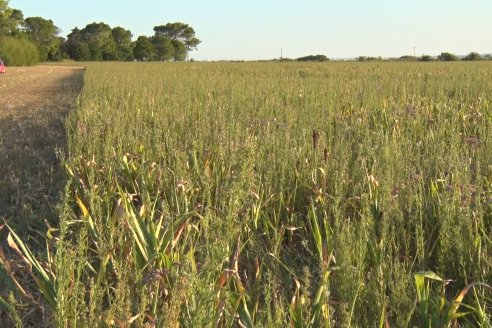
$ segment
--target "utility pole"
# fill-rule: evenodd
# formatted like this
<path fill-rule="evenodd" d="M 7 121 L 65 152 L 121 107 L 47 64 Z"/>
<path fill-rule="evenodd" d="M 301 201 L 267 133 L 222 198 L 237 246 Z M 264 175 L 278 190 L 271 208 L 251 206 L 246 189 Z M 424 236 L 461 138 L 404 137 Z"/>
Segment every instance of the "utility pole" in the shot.
<path fill-rule="evenodd" d="M 284 59 L 283 58 L 283 50 L 281 47 L 281 53 L 280 60 Z"/>
<path fill-rule="evenodd" d="M 416 47 L 415 46 L 413 47 L 414 53 L 414 57 L 416 57 Z"/>

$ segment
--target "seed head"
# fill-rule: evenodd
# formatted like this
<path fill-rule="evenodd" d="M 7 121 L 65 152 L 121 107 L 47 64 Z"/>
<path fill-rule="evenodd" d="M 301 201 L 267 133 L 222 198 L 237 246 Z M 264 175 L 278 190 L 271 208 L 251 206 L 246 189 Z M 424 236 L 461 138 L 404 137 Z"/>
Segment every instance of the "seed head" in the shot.
<path fill-rule="evenodd" d="M 318 146 L 319 142 L 319 134 L 317 130 L 313 130 L 312 136 L 313 148 L 314 149 L 316 150 Z"/>

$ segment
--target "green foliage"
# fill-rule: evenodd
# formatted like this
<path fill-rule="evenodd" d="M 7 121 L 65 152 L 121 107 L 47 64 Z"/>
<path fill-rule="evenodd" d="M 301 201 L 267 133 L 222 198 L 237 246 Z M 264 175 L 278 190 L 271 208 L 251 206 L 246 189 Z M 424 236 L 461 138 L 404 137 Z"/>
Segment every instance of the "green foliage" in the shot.
<path fill-rule="evenodd" d="M 66 162 L 68 180 L 61 211 L 60 234 L 56 249 L 56 309 L 52 314 L 57 326 L 78 326 L 287 327 L 403 327 L 451 325 L 486 326 L 490 324 L 491 290 L 478 282 L 492 282 L 491 204 L 492 158 L 490 114 L 492 69 L 486 62 L 450 65 L 443 63 L 284 63 L 89 63 L 77 111 L 72 111 L 68 120 L 69 152 Z M 6 308 L 12 304 L 2 295 Z"/>
<path fill-rule="evenodd" d="M 67 40 L 63 43 L 63 50 L 69 58 L 79 61 L 88 61 L 92 60 L 94 51 L 91 51 L 90 47 L 86 40 L 86 38 L 81 30 L 77 28 L 74 28 L 71 33 L 67 36 Z"/>
<path fill-rule="evenodd" d="M 491 287 L 486 284 L 480 283 L 471 283 L 458 293 L 454 299 L 450 300 L 446 298 L 445 290 L 446 282 L 432 271 L 420 272 L 415 274 L 415 284 L 417 292 L 418 312 L 421 327 L 439 328 L 444 327 L 453 327 L 457 320 L 475 314 L 476 323 L 481 327 L 490 327 L 490 319 L 484 318 L 482 311 L 480 302 L 475 307 L 462 303 L 466 294 L 474 288 L 480 287 L 490 289 Z M 432 281 L 437 281 L 442 284 L 439 289 L 433 288 Z M 459 312 L 459 308 L 466 308 L 467 312 Z"/>
<path fill-rule="evenodd" d="M 370 56 L 358 56 L 357 58 L 356 56 L 356 61 L 362 62 L 371 61 L 381 61 L 384 59 L 380 56 L 376 57 Z"/>
<path fill-rule="evenodd" d="M 10 232 L 7 239 L 10 247 L 22 258 L 29 268 L 29 273 L 32 277 L 36 285 L 38 290 L 42 295 L 46 303 L 54 310 L 56 310 L 57 303 L 56 294 L 56 276 L 53 271 L 53 265 L 52 258 L 48 248 L 48 254 L 47 269 L 36 259 L 34 255 L 24 242 L 20 238 L 11 228 L 7 226 Z M 16 286 L 20 286 L 20 284 L 11 277 Z M 0 264 L 5 265 L 2 261 L 4 259 L 0 259 Z"/>
<path fill-rule="evenodd" d="M 470 52 L 468 55 L 463 58 L 463 60 L 467 61 L 471 61 L 480 60 L 482 59 L 482 57 L 479 53 L 475 52 Z"/>
<path fill-rule="evenodd" d="M 171 42 L 170 42 L 173 48 L 173 52 L 172 55 L 174 60 L 177 61 L 182 61 L 186 60 L 187 54 L 188 53 L 186 48 L 185 44 L 178 40 L 171 40 Z"/>
<path fill-rule="evenodd" d="M 21 11 L 14 9 L 9 7 L 9 1 L 4 0 L 0 0 L 0 35 L 14 35 L 18 32 L 19 24 L 22 20 L 23 16 Z"/>
<path fill-rule="evenodd" d="M 6 36 L 0 36 L 0 58 L 2 58 L 6 65 L 15 66 L 30 66 L 35 64 L 39 62 L 39 54 L 36 46 L 31 42 L 25 39 L 20 39 L 12 37 Z"/>
<path fill-rule="evenodd" d="M 182 61 L 186 60 L 188 52 L 196 48 L 201 42 L 198 38 L 195 37 L 195 32 L 193 28 L 187 24 L 179 22 L 169 23 L 165 25 L 155 26 L 154 29 L 155 33 L 154 38 L 154 43 L 160 47 L 155 50 L 159 50 L 156 57 L 160 60 L 163 58 L 170 57 L 177 61 Z M 164 45 L 163 41 L 168 39 L 173 49 L 169 54 L 170 49 L 169 45 Z M 163 53 L 163 48 L 167 50 Z"/>
<path fill-rule="evenodd" d="M 166 61 L 170 60 L 181 61 L 186 60 L 188 52 L 196 48 L 200 42 L 195 36 L 193 28 L 183 23 L 171 23 L 161 26 L 155 27 L 155 35 L 151 37 L 143 36 L 139 36 L 135 42 L 131 42 L 132 36 L 131 31 L 118 27 L 112 28 L 104 23 L 93 23 L 88 25 L 83 29 L 74 28 L 68 36 L 63 48 L 69 58 L 81 61 L 129 61 L 135 59 L 142 61 Z"/>
<path fill-rule="evenodd" d="M 131 31 L 125 29 L 121 27 L 116 27 L 112 29 L 112 35 L 114 40 L 116 44 L 116 60 L 121 60 L 126 61 L 133 60 L 132 36 Z"/>
<path fill-rule="evenodd" d="M 241 324 L 247 326 L 323 325 L 364 327 L 383 324 L 410 326 L 421 323 L 412 276 L 416 271 L 429 269 L 456 280 L 448 292 L 457 293 L 470 281 L 490 281 L 490 243 L 484 239 L 489 232 L 487 203 L 483 197 L 489 193 L 486 158 L 492 158 L 488 143 L 487 105 L 490 71 L 483 66 L 473 68 L 488 73 L 476 76 L 459 74 L 465 67 L 442 70 L 443 66 L 394 63 L 376 67 L 371 64 L 228 64 L 148 64 L 122 68 L 115 65 L 92 65 L 88 69 L 82 103 L 72 126 L 75 132 L 80 124 L 91 129 L 80 130 L 70 147 L 76 192 L 87 205 L 97 231 L 98 245 L 117 245 L 116 240 L 135 240 L 130 230 L 105 233 L 122 194 L 114 186 L 114 181 L 125 182 L 125 194 L 134 196 L 129 208 L 145 208 L 144 217 L 153 217 L 157 226 L 162 215 L 175 218 L 193 209 L 203 217 L 184 228 L 174 255 L 180 264 L 169 269 L 170 284 L 159 270 L 146 291 L 161 295 L 167 290 L 168 306 L 145 304 L 136 290 L 127 294 L 125 284 L 118 279 L 117 297 L 139 306 L 127 317 L 147 313 L 160 322 L 172 325 L 173 320 L 195 326 Z M 122 266 L 119 256 L 109 253 L 108 271 Z M 147 274 L 131 268 L 126 271 L 140 282 Z M 479 303 L 487 309 L 487 296 L 478 295 Z M 119 164 L 124 156 L 132 158 L 127 167 Z M 351 87 L 355 83 L 363 85 L 364 94 Z M 200 311 L 207 304 L 212 304 L 212 312 Z M 100 251 L 85 256 L 102 258 Z M 136 259 L 130 261 L 132 267 L 141 267 Z M 138 244 L 126 246 L 138 253 Z M 122 220 L 133 217 L 123 210 Z M 108 312 L 117 315 L 116 305 Z M 465 320 L 476 321 L 474 314 Z"/>
<path fill-rule="evenodd" d="M 66 41 L 62 45 L 63 52 L 70 58 L 76 60 L 83 60 L 89 57 L 88 48 L 80 45 L 85 44 L 83 45 L 88 46 L 84 43 L 82 43 L 81 32 L 76 26 L 67 37 Z M 87 52 L 81 49 L 83 48 L 87 48 Z"/>
<path fill-rule="evenodd" d="M 416 61 L 420 58 L 414 57 L 416 56 L 404 55 L 406 56 L 401 56 L 399 59 L 402 61 Z"/>
<path fill-rule="evenodd" d="M 320 62 L 329 61 L 329 57 L 328 59 L 325 55 L 308 55 L 310 56 L 306 56 L 295 59 L 298 61 L 307 61 Z"/>
<path fill-rule="evenodd" d="M 189 51 L 196 48 L 201 42 L 195 35 L 195 32 L 193 28 L 187 24 L 179 22 L 173 23 L 167 23 L 166 25 L 154 26 L 155 36 L 161 35 L 175 41 L 175 43 L 178 41 L 185 46 L 186 50 Z"/>
<path fill-rule="evenodd" d="M 458 57 L 454 54 L 447 52 L 442 52 L 437 58 L 442 61 L 454 61 L 458 60 Z"/>
<path fill-rule="evenodd" d="M 116 42 L 113 37 L 113 32 L 110 26 L 104 23 L 100 22 L 101 23 L 93 23 L 89 24 L 84 28 L 80 32 L 80 36 L 83 43 L 87 44 L 90 52 L 90 56 L 89 60 L 95 61 L 108 60 L 115 60 L 117 57 L 117 47 Z"/>
<path fill-rule="evenodd" d="M 3 11 L 0 8 L 0 35 L 18 36 L 22 35 L 21 27 L 24 20 L 22 11 L 15 9 L 9 8 Z"/>
<path fill-rule="evenodd" d="M 53 21 L 38 17 L 27 17 L 23 23 L 24 31 L 27 35 L 29 40 L 37 46 L 41 61 L 45 61 L 49 60 L 52 61 L 61 60 L 61 53 L 60 48 L 61 44 L 60 40 L 57 36 L 60 32 L 59 28 L 54 25 Z"/>
<path fill-rule="evenodd" d="M 424 62 L 428 62 L 433 60 L 432 56 L 428 55 L 422 55 L 422 56 L 418 58 L 418 60 Z"/>
<path fill-rule="evenodd" d="M 82 30 L 75 28 L 67 37 L 64 48 L 70 58 L 81 61 L 125 60 L 129 60 L 131 53 L 131 44 L 129 39 L 131 39 L 131 33 L 121 28 L 117 28 L 113 29 L 107 24 L 101 22 L 99 23 L 92 23 L 87 25 Z"/>
<path fill-rule="evenodd" d="M 181 61 L 186 60 L 189 51 L 195 50 L 201 42 L 195 35 L 194 28 L 184 23 L 176 22 L 154 27 L 155 34 L 150 38 L 142 35 L 133 43 L 131 31 L 118 27 L 112 28 L 104 22 L 87 24 L 83 29 L 74 28 L 65 40 L 57 36 L 61 32 L 51 20 L 40 17 L 29 17 L 24 20 L 23 14 L 20 10 L 9 8 L 8 1 L 0 0 L 0 36 L 14 36 L 20 39 L 27 38 L 37 46 L 39 59 L 43 61 L 56 61 L 66 57 L 79 61 L 131 61 L 135 59 L 143 61 L 166 61 L 170 60 Z M 16 62 L 26 62 L 22 58 Z M 10 55 L 8 59 L 12 62 Z"/>
<path fill-rule="evenodd" d="M 141 61 L 149 61 L 155 58 L 155 54 L 156 52 L 154 46 L 152 42 L 148 37 L 144 36 L 139 36 L 134 45 L 133 52 L 134 58 Z M 161 54 L 163 55 L 168 56 L 167 54 Z"/>
<path fill-rule="evenodd" d="M 161 35 L 156 35 L 151 38 L 151 40 L 155 54 L 153 60 L 164 61 L 170 60 L 174 58 L 174 47 L 171 39 L 165 36 Z M 144 43 L 139 46 L 143 49 L 147 48 L 151 49 L 148 44 Z M 138 56 L 140 60 L 143 56 Z"/>

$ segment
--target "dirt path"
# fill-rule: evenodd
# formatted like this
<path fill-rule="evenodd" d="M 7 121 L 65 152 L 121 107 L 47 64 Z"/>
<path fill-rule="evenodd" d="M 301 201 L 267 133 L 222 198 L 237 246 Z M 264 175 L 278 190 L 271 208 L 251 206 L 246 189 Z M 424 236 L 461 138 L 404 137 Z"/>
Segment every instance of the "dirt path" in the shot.
<path fill-rule="evenodd" d="M 79 67 L 45 66 L 37 66 L 28 68 L 7 68 L 7 74 L 0 75 L 0 221 L 3 217 L 13 224 L 30 228 L 42 224 L 46 220 L 51 221 L 56 218 L 54 207 L 58 201 L 63 185 L 62 173 L 56 154 L 58 150 L 65 151 L 66 139 L 64 121 L 68 112 L 73 106 L 75 99 L 80 92 L 83 81 L 83 69 Z"/>

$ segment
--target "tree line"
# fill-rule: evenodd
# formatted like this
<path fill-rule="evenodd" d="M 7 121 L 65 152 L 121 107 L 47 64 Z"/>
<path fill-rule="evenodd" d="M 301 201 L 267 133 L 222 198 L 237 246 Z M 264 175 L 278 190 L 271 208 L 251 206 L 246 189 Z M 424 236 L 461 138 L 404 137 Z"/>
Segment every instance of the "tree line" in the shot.
<path fill-rule="evenodd" d="M 155 26 L 153 36 L 139 36 L 134 42 L 131 31 L 120 26 L 112 27 L 103 22 L 87 24 L 82 30 L 76 26 L 66 38 L 59 36 L 61 31 L 52 20 L 39 17 L 24 17 L 21 10 L 10 8 L 8 0 L 0 0 L 0 58 L 11 65 L 26 65 L 33 64 L 38 61 L 59 61 L 63 59 L 71 59 L 79 61 L 131 61 L 135 60 L 146 61 L 181 61 L 186 60 L 188 53 L 199 45 L 201 41 L 196 37 L 194 29 L 187 24 L 179 22 Z"/>
<path fill-rule="evenodd" d="M 447 52 L 443 52 L 438 55 L 434 57 L 429 55 L 415 56 L 406 55 L 398 58 L 383 59 L 382 57 L 374 57 L 362 56 L 356 57 L 356 61 L 362 61 L 360 62 L 371 61 L 382 61 L 386 60 L 395 61 L 420 61 L 424 62 L 433 61 L 460 61 L 458 60 L 467 61 L 488 60 L 492 60 L 492 55 L 488 54 L 484 55 L 483 56 L 476 52 L 470 52 L 465 56 L 461 58 L 453 53 Z"/>
<path fill-rule="evenodd" d="M 431 61 L 459 61 L 457 60 L 466 61 L 492 60 L 492 54 L 487 54 L 483 56 L 476 52 L 471 52 L 465 56 L 461 57 L 449 52 L 443 52 L 435 57 L 428 55 L 423 55 L 419 57 L 415 56 L 405 55 L 400 57 L 388 58 L 384 58 L 381 56 L 376 57 L 370 56 L 359 56 L 355 58 L 355 61 L 363 62 L 380 61 L 420 61 L 424 62 Z M 319 55 L 311 55 L 300 57 L 296 59 L 284 58 L 280 58 L 280 61 L 291 61 L 316 62 L 322 62 L 331 60 L 327 56 L 318 54 Z M 274 59 L 273 61 L 278 61 L 278 59 Z"/>

